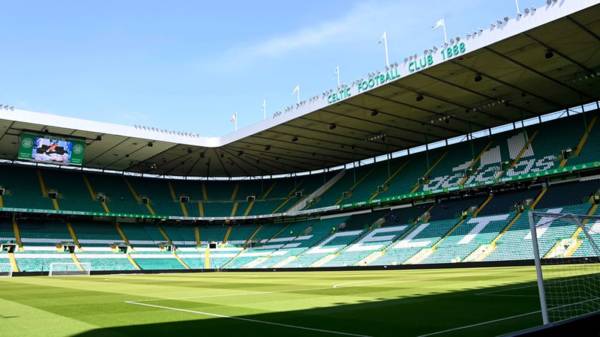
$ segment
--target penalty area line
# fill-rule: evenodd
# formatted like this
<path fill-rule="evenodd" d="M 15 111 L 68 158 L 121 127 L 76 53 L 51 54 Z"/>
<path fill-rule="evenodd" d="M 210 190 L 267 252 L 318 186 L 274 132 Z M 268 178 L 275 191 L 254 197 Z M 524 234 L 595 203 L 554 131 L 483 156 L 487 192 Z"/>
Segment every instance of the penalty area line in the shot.
<path fill-rule="evenodd" d="M 501 318 L 478 323 L 453 328 L 435 332 L 424 334 L 416 337 L 427 337 L 465 329 L 491 324 L 499 322 L 513 319 L 532 315 L 541 313 L 541 310 L 537 310 L 529 312 L 511 316 Z M 600 300 L 600 298 L 594 298 L 586 300 L 577 302 L 558 306 L 547 309 L 550 311 L 558 310 L 563 308 L 570 307 Z"/>
<path fill-rule="evenodd" d="M 124 301 L 128 304 L 148 307 L 179 312 L 181 312 L 198 315 L 202 315 L 212 317 L 229 319 L 253 323 L 269 325 L 295 329 L 311 331 L 331 334 L 360 337 L 372 337 L 372 336 L 350 333 L 346 332 L 322 329 L 294 325 L 260 320 L 219 314 L 200 311 L 158 305 L 131 301 Z"/>

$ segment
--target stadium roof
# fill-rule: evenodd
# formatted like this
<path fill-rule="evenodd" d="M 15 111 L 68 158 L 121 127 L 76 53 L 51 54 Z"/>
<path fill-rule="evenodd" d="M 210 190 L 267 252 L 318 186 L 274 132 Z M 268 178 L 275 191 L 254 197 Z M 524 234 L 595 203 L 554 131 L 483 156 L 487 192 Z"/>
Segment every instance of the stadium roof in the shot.
<path fill-rule="evenodd" d="M 16 159 L 18 150 L 18 137 L 24 130 L 86 139 L 85 167 L 180 176 L 257 176 L 306 171 L 332 167 L 501 125 L 597 100 L 600 96 L 600 7 L 598 0 L 565 1 L 549 1 L 542 8 L 528 9 L 516 18 L 501 18 L 490 26 L 426 51 L 422 54 L 408 57 L 384 70 L 340 88 L 331 90 L 276 113 L 273 118 L 222 137 L 204 137 L 140 126 L 125 126 L 0 107 L 0 158 Z"/>

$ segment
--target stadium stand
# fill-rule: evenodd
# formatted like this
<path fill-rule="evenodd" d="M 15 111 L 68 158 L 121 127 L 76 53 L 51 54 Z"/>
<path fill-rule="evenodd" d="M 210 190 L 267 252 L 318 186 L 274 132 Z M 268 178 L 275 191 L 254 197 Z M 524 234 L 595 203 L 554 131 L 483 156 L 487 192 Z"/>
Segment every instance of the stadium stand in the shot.
<path fill-rule="evenodd" d="M 46 272 L 52 262 L 89 263 L 93 271 L 173 270 L 213 268 L 233 269 L 248 268 L 296 268 L 449 263 L 480 261 L 507 261 L 531 259 L 528 212 L 532 210 L 563 213 L 596 214 L 600 181 L 594 171 L 583 176 L 569 175 L 572 165 L 590 165 L 600 160 L 600 129 L 596 110 L 491 135 L 486 134 L 451 145 L 344 170 L 306 176 L 248 180 L 184 180 L 27 166 L 0 165 L 1 204 L 5 208 L 46 212 L 75 211 L 72 219 L 26 215 L 5 216 L 0 223 L 0 241 L 7 246 L 16 245 L 14 257 L 19 270 Z M 541 231 L 541 251 L 545 257 L 584 257 L 592 253 L 589 241 L 573 224 L 557 219 Z M 536 180 L 537 175 L 566 167 L 566 176 L 545 180 Z M 403 204 L 379 205 L 380 200 L 407 194 L 411 197 Z M 237 217 L 244 220 L 211 222 L 191 220 L 211 217 L 218 218 Z M 131 216 L 118 220 L 101 217 L 114 213 Z M 296 217 L 271 218 L 294 209 Z M 337 206 L 332 214 L 310 213 Z M 356 212 L 352 207 L 362 204 L 376 205 Z M 80 218 L 77 212 L 93 212 L 94 218 Z M 513 180 L 534 173 L 529 181 Z M 10 260 L 10 254 L 3 253 L 2 261 Z"/>
<path fill-rule="evenodd" d="M 235 269 L 244 268 L 295 268 L 444 263 L 472 261 L 506 261 L 532 258 L 527 213 L 531 209 L 565 213 L 594 214 L 598 210 L 593 197 L 600 190 L 600 178 L 583 181 L 557 182 L 547 186 L 541 185 L 461 198 L 447 199 L 400 208 L 283 223 L 208 225 L 157 223 L 118 223 L 102 221 L 84 221 L 38 220 L 26 218 L 15 219 L 23 245 L 14 253 L 20 271 L 47 272 L 51 263 L 90 263 L 93 271 L 171 270 L 215 268 Z M 545 256 L 582 257 L 592 253 L 589 244 L 573 224 L 558 220 L 548 225 L 537 234 L 544 239 L 540 248 Z M 0 228 L 0 237 L 3 243 L 15 242 L 14 228 L 10 219 L 3 219 Z M 69 253 L 68 247 L 73 247 L 73 254 Z"/>

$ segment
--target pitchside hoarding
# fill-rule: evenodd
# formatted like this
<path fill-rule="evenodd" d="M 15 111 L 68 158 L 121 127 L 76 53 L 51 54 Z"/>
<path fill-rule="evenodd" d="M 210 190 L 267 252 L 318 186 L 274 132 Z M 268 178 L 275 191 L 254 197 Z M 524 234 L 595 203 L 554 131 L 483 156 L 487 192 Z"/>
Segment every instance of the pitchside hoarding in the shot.
<path fill-rule="evenodd" d="M 18 159 L 65 165 L 82 165 L 85 151 L 85 144 L 84 140 L 68 139 L 50 135 L 43 135 L 31 133 L 23 133 L 20 137 L 20 144 L 18 154 Z"/>

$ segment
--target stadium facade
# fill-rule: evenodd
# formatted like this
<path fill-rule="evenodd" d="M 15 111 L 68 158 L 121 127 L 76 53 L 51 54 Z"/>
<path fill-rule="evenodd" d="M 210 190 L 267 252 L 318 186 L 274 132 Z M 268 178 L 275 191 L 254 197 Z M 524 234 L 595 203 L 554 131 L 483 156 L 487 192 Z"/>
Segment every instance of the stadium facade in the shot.
<path fill-rule="evenodd" d="M 54 265 L 90 266 L 92 271 L 114 272 L 147 270 L 260 269 L 387 266 L 532 260 L 532 254 L 527 213 L 534 211 L 596 215 L 600 198 L 600 6 L 597 1 L 576 1 L 549 1 L 542 8 L 528 9 L 515 18 L 502 18 L 483 29 L 403 59 L 383 70 L 276 112 L 271 119 L 222 137 L 209 137 L 142 126 L 130 127 L 20 110 L 6 105 L 0 105 L 0 244 L 0 265 L 10 265 L 14 272 L 46 272 Z M 557 219 L 540 229 L 541 251 L 548 258 L 585 258 L 594 253 L 586 236 L 573 224 Z M 592 232 L 600 239 L 600 222 Z"/>

